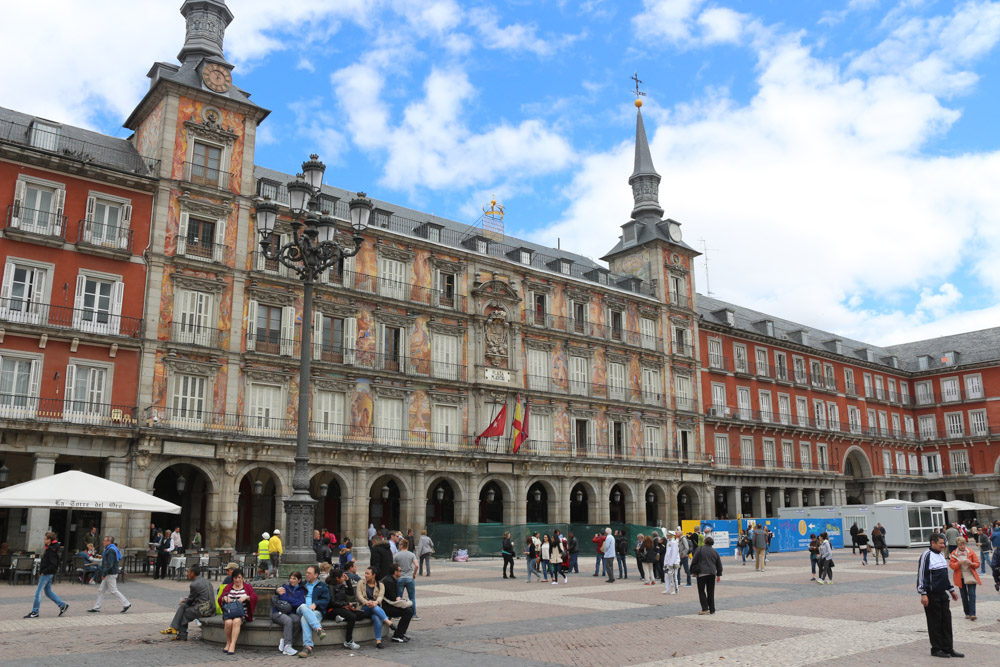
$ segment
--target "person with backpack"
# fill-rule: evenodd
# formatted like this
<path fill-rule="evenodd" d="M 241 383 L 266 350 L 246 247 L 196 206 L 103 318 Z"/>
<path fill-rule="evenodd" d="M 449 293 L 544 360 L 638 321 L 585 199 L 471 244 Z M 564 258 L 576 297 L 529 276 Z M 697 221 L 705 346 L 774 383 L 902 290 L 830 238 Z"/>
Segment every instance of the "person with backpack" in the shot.
<path fill-rule="evenodd" d="M 59 565 L 58 551 L 59 547 L 56 534 L 52 532 L 47 532 L 44 537 L 44 549 L 39 568 L 40 574 L 34 596 L 33 610 L 23 618 L 38 618 L 42 592 L 59 607 L 59 616 L 63 615 L 68 608 L 68 604 L 62 601 L 52 590 L 51 586 L 55 575 L 58 571 Z"/>
<path fill-rule="evenodd" d="M 742 565 L 746 565 L 747 556 L 749 552 L 749 541 L 746 534 L 741 531 L 737 543 L 737 547 L 742 559 Z M 812 569 L 815 575 L 815 565 Z"/>
<path fill-rule="evenodd" d="M 877 526 L 873 529 L 871 537 L 872 546 L 875 556 L 875 564 L 878 565 L 881 556 L 882 561 L 884 565 L 887 553 L 887 548 L 884 534 L 880 528 Z"/>
<path fill-rule="evenodd" d="M 102 558 L 102 581 L 100 585 L 94 607 L 87 611 L 91 613 L 99 612 L 105 596 L 109 594 L 117 598 L 123 607 L 120 613 L 124 614 L 130 609 L 131 604 L 117 588 L 117 578 L 120 571 L 120 562 L 123 556 L 115 544 L 113 536 L 104 536 L 104 552 Z"/>

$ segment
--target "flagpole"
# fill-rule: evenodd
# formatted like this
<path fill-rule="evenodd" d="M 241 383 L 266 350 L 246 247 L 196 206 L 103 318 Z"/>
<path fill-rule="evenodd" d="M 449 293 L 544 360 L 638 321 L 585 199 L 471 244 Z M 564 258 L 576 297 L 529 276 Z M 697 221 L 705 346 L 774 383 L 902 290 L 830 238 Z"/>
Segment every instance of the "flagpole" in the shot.
<path fill-rule="evenodd" d="M 515 404 L 514 412 L 512 418 L 512 422 L 511 435 L 508 440 L 507 453 L 512 453 L 513 445 L 514 431 L 513 424 L 513 420 L 517 419 L 518 415 L 518 407 L 520 403 L 520 396 L 521 395 L 517 394 Z"/>

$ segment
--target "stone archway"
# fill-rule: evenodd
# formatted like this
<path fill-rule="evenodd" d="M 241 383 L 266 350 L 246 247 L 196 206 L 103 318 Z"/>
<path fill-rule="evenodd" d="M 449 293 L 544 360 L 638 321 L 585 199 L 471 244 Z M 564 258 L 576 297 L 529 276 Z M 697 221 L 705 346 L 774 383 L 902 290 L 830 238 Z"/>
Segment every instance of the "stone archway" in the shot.
<path fill-rule="evenodd" d="M 850 505 L 857 504 L 866 504 L 870 500 L 874 503 L 874 484 L 869 482 L 873 477 L 872 465 L 863 449 L 857 446 L 851 446 L 846 451 L 843 458 L 842 469 L 844 471 L 846 504 Z"/>
<path fill-rule="evenodd" d="M 425 524 L 455 524 L 457 486 L 453 481 L 445 477 L 441 477 L 431 481 L 427 491 Z"/>
<path fill-rule="evenodd" d="M 369 490 L 369 503 L 368 520 L 382 535 L 386 531 L 399 530 L 403 522 L 403 500 L 408 497 L 403 481 L 393 474 L 381 474 L 371 484 Z"/>
<path fill-rule="evenodd" d="M 694 520 L 702 518 L 702 500 L 699 491 L 695 487 L 688 485 L 683 485 L 678 490 L 676 499 L 678 521 L 690 520 Z"/>
<path fill-rule="evenodd" d="M 493 479 L 485 482 L 480 490 L 478 502 L 479 510 L 479 523 L 504 523 L 506 517 L 505 504 L 509 498 L 510 490 L 505 488 L 498 480 Z"/>
<path fill-rule="evenodd" d="M 246 471 L 239 479 L 238 488 L 236 548 L 241 551 L 255 550 L 264 532 L 271 534 L 278 524 L 278 499 L 282 498 L 283 493 L 281 481 L 275 471 L 265 466 L 255 466 Z"/>
<path fill-rule="evenodd" d="M 317 500 L 315 512 L 314 527 L 329 530 L 341 540 L 344 536 L 343 514 L 344 510 L 344 499 L 352 497 L 347 479 L 333 471 L 326 470 L 315 473 L 310 482 L 310 495 Z"/>
<path fill-rule="evenodd" d="M 599 515 L 597 503 L 598 493 L 592 484 L 581 479 L 573 485 L 570 494 L 570 524 L 591 524 L 597 522 Z"/>
<path fill-rule="evenodd" d="M 188 463 L 172 463 L 157 473 L 153 481 L 152 492 L 154 496 L 181 506 L 182 511 L 180 515 L 154 513 L 150 514 L 150 521 L 160 530 L 167 529 L 174 530 L 179 527 L 185 547 L 190 544 L 196 530 L 201 533 L 203 546 L 208 547 L 207 520 L 209 509 L 209 498 L 214 490 L 213 482 L 208 472 L 196 464 Z"/>

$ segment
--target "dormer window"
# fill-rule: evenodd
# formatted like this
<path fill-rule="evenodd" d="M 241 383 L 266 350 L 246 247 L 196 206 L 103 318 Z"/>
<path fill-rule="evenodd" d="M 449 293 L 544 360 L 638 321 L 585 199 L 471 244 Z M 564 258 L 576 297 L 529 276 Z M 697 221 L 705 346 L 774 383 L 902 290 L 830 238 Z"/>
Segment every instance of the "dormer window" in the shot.
<path fill-rule="evenodd" d="M 476 252 L 483 254 L 487 254 L 488 250 L 488 242 L 484 239 L 476 239 Z"/>
<path fill-rule="evenodd" d="M 926 355 L 921 355 L 923 356 L 918 357 L 918 369 L 922 371 L 927 370 L 929 367 L 930 357 Z"/>
<path fill-rule="evenodd" d="M 958 355 L 956 351 L 949 351 L 944 353 L 941 357 L 941 364 L 945 366 L 953 366 L 956 364 Z"/>
<path fill-rule="evenodd" d="M 32 122 L 31 127 L 30 146 L 45 150 L 55 151 L 58 147 L 60 127 L 54 124 L 36 120 Z"/>
<path fill-rule="evenodd" d="M 719 319 L 725 323 L 730 326 L 735 326 L 735 314 L 733 310 L 727 309 L 722 309 L 714 313 Z"/>
<path fill-rule="evenodd" d="M 258 182 L 258 195 L 263 198 L 267 198 L 276 202 L 278 199 L 279 184 L 268 180 L 260 179 Z"/>
<path fill-rule="evenodd" d="M 531 265 L 531 252 L 523 249 L 519 251 L 520 263 L 527 265 Z"/>
<path fill-rule="evenodd" d="M 419 226 L 416 231 L 421 236 L 432 242 L 441 242 L 441 232 L 443 226 L 430 222 L 426 222 Z"/>
<path fill-rule="evenodd" d="M 637 242 L 637 227 L 636 223 L 628 223 L 623 228 L 623 246 L 626 247 L 633 245 Z"/>
<path fill-rule="evenodd" d="M 564 275 L 571 275 L 571 270 L 572 262 L 568 260 L 559 260 L 559 271 Z"/>
<path fill-rule="evenodd" d="M 836 354 L 843 354 L 843 345 L 842 340 L 836 339 L 831 341 L 833 350 Z"/>
<path fill-rule="evenodd" d="M 764 320 L 758 323 L 761 329 L 767 336 L 772 337 L 774 336 L 774 322 L 770 320 Z"/>
<path fill-rule="evenodd" d="M 865 350 L 866 356 L 866 361 L 874 363 L 876 360 L 876 356 L 874 351 L 869 349 Z"/>

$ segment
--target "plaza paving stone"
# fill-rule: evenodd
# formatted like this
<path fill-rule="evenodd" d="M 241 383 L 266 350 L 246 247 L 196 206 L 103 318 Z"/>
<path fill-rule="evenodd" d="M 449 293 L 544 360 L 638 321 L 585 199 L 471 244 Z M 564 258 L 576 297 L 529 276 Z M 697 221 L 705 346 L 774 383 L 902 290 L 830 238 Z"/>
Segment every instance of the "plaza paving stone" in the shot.
<path fill-rule="evenodd" d="M 410 626 L 411 643 L 376 651 L 371 641 L 354 653 L 338 647 L 318 650 L 314 659 L 325 665 L 334 661 L 358 665 L 509 666 L 552 665 L 594 666 L 632 665 L 820 665 L 856 667 L 857 663 L 913 666 L 938 663 L 930 657 L 922 610 L 914 590 L 917 550 L 896 549 L 888 566 L 865 565 L 845 551 L 836 552 L 835 585 L 822 587 L 810 581 L 808 558 L 801 554 L 774 555 L 762 574 L 727 557 L 723 581 L 717 588 L 717 615 L 699 617 L 696 587 L 681 588 L 679 595 L 662 595 L 662 586 L 642 586 L 636 575 L 609 585 L 585 567 L 566 584 L 526 583 L 523 560 L 518 560 L 518 579 L 502 580 L 500 560 L 478 560 L 467 563 L 434 563 L 434 577 L 417 577 L 417 603 L 421 618 Z M 34 586 L 0 586 L 0 665 L 94 665 L 120 667 L 159 665 L 215 665 L 227 662 L 272 663 L 287 660 L 276 651 L 242 649 L 234 656 L 222 656 L 220 647 L 200 642 L 200 631 L 193 627 L 189 643 L 172 642 L 160 635 L 186 589 L 186 583 L 133 576 L 121 588 L 134 607 L 123 616 L 116 601 L 107 600 L 102 614 L 86 614 L 96 595 L 96 587 L 60 582 L 54 589 L 71 607 L 60 619 L 54 604 L 43 598 L 40 619 L 22 619 L 30 609 Z M 959 602 L 952 605 L 957 647 L 973 664 L 1000 664 L 1000 598 L 988 580 L 979 590 L 978 621 L 966 621 Z"/>

